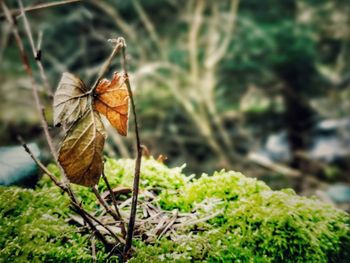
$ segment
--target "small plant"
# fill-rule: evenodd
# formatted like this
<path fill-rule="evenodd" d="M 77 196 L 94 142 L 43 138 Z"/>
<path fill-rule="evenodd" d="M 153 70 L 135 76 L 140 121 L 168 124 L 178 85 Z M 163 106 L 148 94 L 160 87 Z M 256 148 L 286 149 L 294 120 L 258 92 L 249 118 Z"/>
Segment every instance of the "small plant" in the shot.
<path fill-rule="evenodd" d="M 102 67 L 94 84 L 90 89 L 77 77 L 70 73 L 64 73 L 54 95 L 54 126 L 63 126 L 66 133 L 58 153 L 55 149 L 38 92 L 37 81 L 34 77 L 32 68 L 21 37 L 13 16 L 5 3 L 1 1 L 1 6 L 7 20 L 12 27 L 16 42 L 27 73 L 32 81 L 32 88 L 36 106 L 39 112 L 46 139 L 53 157 L 61 169 L 62 181 L 49 171 L 33 154 L 21 138 L 20 139 L 25 149 L 42 170 L 49 176 L 53 183 L 69 196 L 71 209 L 81 216 L 84 222 L 90 227 L 91 233 L 97 237 L 111 253 L 118 253 L 121 259 L 128 259 L 131 247 L 136 215 L 142 150 L 140 142 L 136 112 L 126 66 L 126 45 L 123 37 L 111 41 L 115 46 L 110 56 Z M 134 177 L 132 204 L 126 232 L 125 220 L 120 214 L 111 188 L 109 188 L 113 201 L 114 209 L 111 209 L 101 196 L 96 186 L 102 175 L 108 187 L 109 183 L 103 173 L 103 149 L 106 133 L 99 114 L 104 114 L 121 135 L 127 135 L 129 100 L 131 105 L 134 121 L 137 153 Z M 121 234 L 116 234 L 104 223 L 84 208 L 83 203 L 77 196 L 70 183 L 73 183 L 87 187 L 91 187 L 94 194 L 106 211 L 122 229 Z M 22 2 L 18 0 L 20 11 L 24 21 L 25 31 L 33 51 L 33 56 L 40 70 L 42 80 L 46 87 L 49 95 L 51 94 L 43 66 L 41 62 L 41 51 L 34 43 L 30 26 Z M 115 73 L 111 82 L 102 78 L 106 73 L 113 59 L 118 53 L 122 53 L 123 74 Z M 109 240 L 97 227 L 101 227 L 112 236 L 113 241 Z M 122 248 L 123 252 L 119 252 Z"/>

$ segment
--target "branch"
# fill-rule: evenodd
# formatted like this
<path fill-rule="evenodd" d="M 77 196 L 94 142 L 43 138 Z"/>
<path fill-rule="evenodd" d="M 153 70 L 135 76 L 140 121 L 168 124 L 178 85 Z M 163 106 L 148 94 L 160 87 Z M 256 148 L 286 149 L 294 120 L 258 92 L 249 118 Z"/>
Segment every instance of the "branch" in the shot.
<path fill-rule="evenodd" d="M 126 257 L 132 245 L 133 232 L 134 230 L 136 215 L 139 189 L 140 171 L 142 155 L 142 147 L 140 141 L 137 117 L 135 105 L 132 91 L 127 71 L 126 60 L 126 50 L 125 52 L 126 46 L 124 38 L 119 40 L 123 42 L 122 55 L 122 63 L 125 79 L 125 81 L 128 91 L 132 108 L 132 114 L 133 112 L 136 139 L 136 143 L 137 155 L 135 163 L 134 179 L 133 186 L 133 190 L 132 203 L 129 222 L 128 226 L 126 243 L 124 249 L 124 257 Z"/>
<path fill-rule="evenodd" d="M 119 27 L 125 34 L 125 35 L 133 41 L 138 41 L 137 34 L 133 28 L 125 21 L 124 21 L 117 8 L 114 8 L 114 6 L 109 4 L 105 1 L 97 0 L 92 0 L 92 3 L 99 8 L 113 19 L 117 27 Z"/>
<path fill-rule="evenodd" d="M 48 124 L 47 124 L 43 110 L 44 108 L 41 103 L 38 92 L 37 84 L 35 78 L 34 78 L 32 69 L 30 65 L 28 57 L 24 49 L 24 45 L 12 16 L 11 15 L 9 10 L 4 1 L 1 1 L 1 5 L 7 20 L 12 28 L 16 43 L 20 52 L 21 59 L 27 73 L 31 79 L 32 83 L 32 90 L 35 102 L 36 107 L 39 113 L 40 119 L 45 136 L 51 152 L 55 160 L 57 160 L 57 156 L 55 148 L 53 144 L 52 138 L 49 132 Z"/>
<path fill-rule="evenodd" d="M 198 76 L 198 62 L 197 58 L 198 52 L 197 54 L 198 49 L 197 44 L 198 46 L 197 40 L 200 27 L 202 24 L 203 20 L 202 16 L 204 11 L 205 5 L 205 1 L 203 0 L 197 0 L 196 3 L 195 9 L 194 11 L 192 25 L 189 31 L 189 41 L 188 45 L 190 58 L 190 62 L 192 81 L 197 84 Z"/>
<path fill-rule="evenodd" d="M 30 156 L 33 160 L 44 173 L 47 174 L 57 187 L 58 186 L 62 191 L 66 192 L 67 190 L 65 186 L 60 183 L 59 182 L 57 178 L 45 167 L 45 165 L 40 162 L 40 160 L 35 157 L 35 156 L 24 141 L 22 137 L 18 136 L 17 138 L 18 140 L 22 145 L 24 149 Z"/>
<path fill-rule="evenodd" d="M 35 59 L 37 64 L 40 71 L 40 75 L 46 89 L 48 93 L 52 98 L 53 95 L 52 90 L 49 84 L 48 79 L 45 73 L 45 71 L 43 65 L 41 61 L 41 50 L 40 50 L 42 35 L 42 31 L 39 35 L 39 39 L 37 47 L 35 47 L 31 29 L 27 18 L 23 6 L 22 0 L 18 0 L 18 3 L 20 7 L 21 14 L 23 18 L 25 31 L 27 36 L 28 37 L 31 48 L 32 48 L 33 56 Z"/>
<path fill-rule="evenodd" d="M 235 27 L 235 22 L 237 15 L 239 3 L 239 0 L 232 0 L 231 3 L 231 7 L 229 11 L 229 18 L 226 24 L 227 24 L 226 36 L 225 37 L 222 41 L 220 41 L 221 45 L 220 45 L 214 50 L 212 55 L 205 61 L 205 66 L 208 67 L 212 67 L 220 61 L 224 56 L 229 46 L 233 31 L 234 31 Z"/>
<path fill-rule="evenodd" d="M 151 20 L 139 1 L 137 0 L 133 0 L 132 3 L 135 9 L 144 25 L 146 29 L 149 34 L 151 39 L 157 47 L 158 51 L 159 51 L 163 58 L 165 58 L 165 56 L 164 49 L 160 46 L 161 42 L 159 37 Z"/>
<path fill-rule="evenodd" d="M 111 210 L 106 202 L 101 196 L 97 189 L 96 185 L 92 187 L 92 190 L 96 197 L 100 203 L 105 209 L 107 213 L 108 213 L 112 216 L 114 220 L 118 221 L 123 220 L 112 210 Z"/>
<path fill-rule="evenodd" d="M 113 59 L 119 52 L 122 48 L 123 46 L 121 42 L 120 41 L 121 38 L 116 39 L 118 40 L 108 40 L 111 42 L 116 42 L 115 48 L 113 50 L 111 54 L 108 59 L 107 59 L 103 65 L 100 70 L 97 78 L 90 92 L 93 92 L 96 88 L 98 84 L 106 73 L 108 69 L 111 64 Z"/>
<path fill-rule="evenodd" d="M 114 193 L 104 172 L 103 170 L 102 175 L 103 179 L 105 182 L 108 190 L 109 190 L 112 200 L 112 202 L 116 211 L 116 212 L 120 219 L 121 218 L 122 218 L 117 205 L 117 201 L 116 201 Z M 124 223 L 123 221 L 123 229 L 122 229 L 125 233 L 125 228 Z"/>
<path fill-rule="evenodd" d="M 23 8 L 25 12 L 48 8 L 49 7 L 58 6 L 68 4 L 83 1 L 81 0 L 65 0 L 63 1 L 57 1 L 49 3 L 38 4 L 33 6 Z M 15 17 L 21 14 L 21 10 L 20 9 L 16 9 L 9 12 L 9 14 L 13 17 Z M 0 15 L 0 19 L 6 18 L 6 14 L 5 12 L 1 14 Z"/>
<path fill-rule="evenodd" d="M 99 239 L 104 244 L 106 248 L 110 248 L 112 246 L 111 245 L 105 238 L 97 229 L 90 219 L 90 218 L 98 223 L 108 230 L 110 231 L 108 228 L 95 218 L 86 211 L 85 211 L 81 205 L 77 200 L 77 199 L 74 194 L 71 190 L 68 185 L 63 184 L 59 183 L 58 179 L 51 173 L 39 159 L 35 157 L 35 156 L 20 136 L 18 139 L 21 143 L 25 150 L 31 157 L 33 160 L 44 173 L 48 175 L 50 179 L 54 182 L 55 185 L 61 189 L 61 190 L 69 195 L 72 207 L 73 210 L 80 215 L 89 226 L 91 228 L 92 232 L 96 234 L 96 235 Z"/>

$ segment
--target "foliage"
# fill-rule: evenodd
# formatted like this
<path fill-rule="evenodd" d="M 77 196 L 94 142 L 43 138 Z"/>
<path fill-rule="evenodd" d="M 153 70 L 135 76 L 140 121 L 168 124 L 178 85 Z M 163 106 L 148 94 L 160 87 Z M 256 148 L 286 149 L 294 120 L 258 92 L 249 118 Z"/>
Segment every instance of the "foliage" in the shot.
<path fill-rule="evenodd" d="M 92 110 L 87 110 L 81 118 L 76 121 L 68 131 L 60 147 L 58 160 L 60 163 L 66 174 L 68 179 L 73 183 L 85 186 L 93 186 L 97 184 L 103 171 L 103 149 L 106 135 L 103 124 L 98 113 Z"/>
<path fill-rule="evenodd" d="M 170 168 L 152 158 L 142 160 L 141 189 L 155 189 L 159 196 L 159 201 L 164 209 L 177 209 L 190 213 L 194 208 L 205 217 L 219 211 L 217 216 L 207 221 L 181 229 L 169 239 L 163 238 L 154 244 L 147 244 L 137 239 L 134 244 L 137 248 L 137 252 L 130 262 L 280 262 L 346 262 L 350 257 L 347 250 L 350 244 L 350 219 L 348 214 L 316 199 L 297 196 L 292 190 L 273 191 L 264 183 L 258 180 L 246 177 L 241 173 L 221 170 L 212 176 L 204 175 L 197 179 L 191 179 L 181 172 L 183 167 Z M 51 188 L 50 182 L 44 177 L 37 190 L 22 190 L 18 188 L 1 189 L 1 231 L 0 239 L 1 257 L 21 257 L 28 260 L 35 259 L 39 261 L 52 260 L 56 262 L 90 260 L 90 250 L 88 237 L 79 233 L 79 229 L 65 223 L 64 219 L 68 213 L 67 206 L 69 200 Z M 107 159 L 105 163 L 106 174 L 113 187 L 122 186 L 131 187 L 134 167 L 134 161 L 129 159 L 123 160 Z M 91 210 L 97 206 L 93 195 L 88 188 L 76 185 L 75 190 Z M 107 188 L 101 179 L 99 189 L 103 191 Z M 57 174 L 59 169 L 52 165 L 48 168 Z M 98 256 L 101 260 L 106 254 L 100 251 Z"/>
<path fill-rule="evenodd" d="M 121 135 L 126 136 L 127 134 L 128 119 L 129 101 L 129 96 L 126 84 L 122 75 L 115 72 L 112 81 L 105 79 L 101 80 L 101 81 L 96 88 L 95 93 L 95 102 L 94 100 L 95 109 L 100 113 L 106 116 L 109 121 L 112 125 Z"/>
<path fill-rule="evenodd" d="M 58 160 L 65 172 L 68 179 L 73 183 L 85 186 L 93 186 L 97 184 L 103 171 L 103 162 L 102 157 L 104 144 L 106 135 L 104 126 L 101 120 L 99 113 L 104 114 L 107 118 L 120 134 L 126 136 L 127 130 L 129 99 L 128 91 L 125 83 L 127 76 L 122 77 L 120 74 L 115 73 L 111 82 L 106 79 L 98 79 L 97 83 L 90 91 L 80 79 L 72 74 L 65 72 L 62 77 L 54 96 L 54 125 L 68 124 L 72 124 L 66 134 L 61 145 L 59 152 Z"/>

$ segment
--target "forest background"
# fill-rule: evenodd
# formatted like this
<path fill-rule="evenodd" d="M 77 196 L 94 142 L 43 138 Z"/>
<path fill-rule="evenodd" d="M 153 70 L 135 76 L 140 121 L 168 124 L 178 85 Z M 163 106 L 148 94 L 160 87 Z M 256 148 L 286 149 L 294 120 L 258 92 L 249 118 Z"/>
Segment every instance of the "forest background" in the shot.
<path fill-rule="evenodd" d="M 41 58 L 46 72 L 48 88 L 40 87 L 47 119 L 52 123 L 52 109 L 50 92 L 54 92 L 62 72 L 72 72 L 91 85 L 110 50 L 110 44 L 105 40 L 122 36 L 127 40 L 130 74 L 139 116 L 142 142 L 146 145 L 150 154 L 156 157 L 160 154 L 167 157 L 166 163 L 171 166 L 187 165 L 184 171 L 198 175 L 225 168 L 243 172 L 247 175 L 265 180 L 274 188 L 291 187 L 306 195 L 327 191 L 332 184 L 348 185 L 350 166 L 350 7 L 349 1 L 297 0 L 192 1 L 158 0 L 106 1 L 90 0 L 26 12 L 36 40 L 41 38 Z M 36 142 L 41 150 L 43 160 L 48 155 L 37 112 L 33 103 L 30 78 L 25 74 L 10 27 L 2 14 L 0 38 L 0 77 L 2 102 L 0 106 L 0 146 L 16 145 L 19 134 L 29 142 Z M 133 156 L 133 128 L 129 127 L 130 136 L 123 138 L 107 125 L 109 135 L 105 155 L 125 158 Z M 18 9 L 17 1 L 5 1 L 12 10 Z M 108 76 L 121 65 L 116 59 Z M 51 125 L 50 130 L 58 138 L 59 130 Z M 26 7 L 39 2 L 29 0 L 23 2 Z M 23 30 L 23 21 L 19 19 L 19 29 Z M 25 42 L 27 50 L 31 50 L 29 43 Z"/>

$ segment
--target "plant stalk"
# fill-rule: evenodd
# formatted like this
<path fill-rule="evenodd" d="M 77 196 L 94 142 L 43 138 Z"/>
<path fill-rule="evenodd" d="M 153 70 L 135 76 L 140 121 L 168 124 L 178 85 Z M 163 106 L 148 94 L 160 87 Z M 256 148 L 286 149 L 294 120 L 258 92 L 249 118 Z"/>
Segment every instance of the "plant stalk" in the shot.
<path fill-rule="evenodd" d="M 134 119 L 136 142 L 137 155 L 135 163 L 134 177 L 133 188 L 132 203 L 129 222 L 128 226 L 127 233 L 126 243 L 124 249 L 124 258 L 127 258 L 130 250 L 132 246 L 132 242 L 137 210 L 137 204 L 139 191 L 140 171 L 141 167 L 142 151 L 142 147 L 140 141 L 138 126 L 137 115 L 133 95 L 127 71 L 126 60 L 126 48 L 125 41 L 126 40 L 122 39 L 123 43 L 122 52 L 122 64 L 124 73 L 125 83 L 127 87 L 128 91 Z"/>

